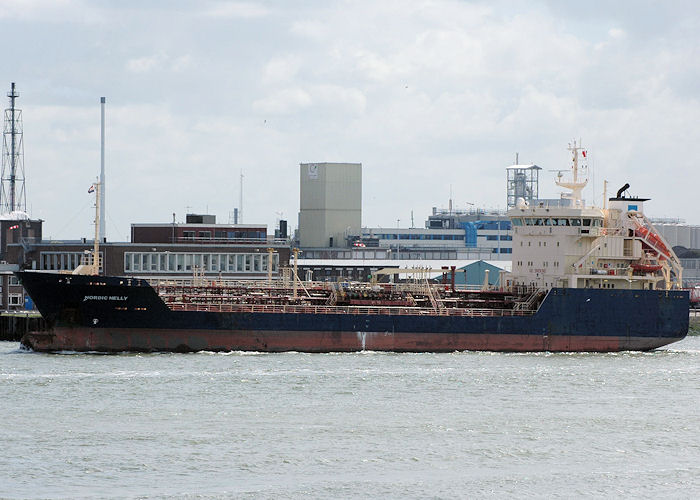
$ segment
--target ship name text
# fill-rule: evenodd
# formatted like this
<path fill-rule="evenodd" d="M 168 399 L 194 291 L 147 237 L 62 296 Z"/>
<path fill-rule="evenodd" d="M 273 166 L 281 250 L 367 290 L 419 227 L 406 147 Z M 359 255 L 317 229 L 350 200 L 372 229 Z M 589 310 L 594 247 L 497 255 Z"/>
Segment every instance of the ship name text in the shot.
<path fill-rule="evenodd" d="M 83 302 L 90 300 L 101 301 L 126 301 L 128 296 L 110 296 L 104 295 L 100 296 L 96 295 L 89 295 L 84 297 Z"/>

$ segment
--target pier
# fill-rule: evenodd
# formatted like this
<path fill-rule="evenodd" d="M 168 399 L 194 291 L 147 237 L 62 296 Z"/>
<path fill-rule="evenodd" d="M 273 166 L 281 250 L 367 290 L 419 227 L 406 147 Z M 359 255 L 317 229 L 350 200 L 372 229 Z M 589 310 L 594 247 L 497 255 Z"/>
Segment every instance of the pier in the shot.
<path fill-rule="evenodd" d="M 7 341 L 19 341 L 23 334 L 29 331 L 43 331 L 46 327 L 45 322 L 38 311 L 6 311 L 0 313 L 0 340 Z"/>

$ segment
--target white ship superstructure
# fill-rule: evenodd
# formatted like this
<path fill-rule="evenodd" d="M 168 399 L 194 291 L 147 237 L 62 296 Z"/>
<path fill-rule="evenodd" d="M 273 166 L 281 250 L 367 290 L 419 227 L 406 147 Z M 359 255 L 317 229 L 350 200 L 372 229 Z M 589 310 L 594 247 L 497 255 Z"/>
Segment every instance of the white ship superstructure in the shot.
<path fill-rule="evenodd" d="M 680 287 L 682 280 L 682 268 L 674 252 L 644 215 L 643 204 L 649 199 L 627 196 L 628 183 L 610 199 L 607 208 L 586 207 L 582 197 L 582 191 L 586 184 L 585 168 L 579 164 L 586 156 L 585 150 L 575 142 L 568 147 L 572 154 L 571 179 L 563 180 L 560 174 L 556 184 L 571 191 L 561 196 L 567 202 L 551 207 L 540 201 L 533 207 L 521 200 L 508 212 L 513 224 L 512 284 L 547 289 L 554 287 L 575 288 L 642 289 L 668 289 Z"/>

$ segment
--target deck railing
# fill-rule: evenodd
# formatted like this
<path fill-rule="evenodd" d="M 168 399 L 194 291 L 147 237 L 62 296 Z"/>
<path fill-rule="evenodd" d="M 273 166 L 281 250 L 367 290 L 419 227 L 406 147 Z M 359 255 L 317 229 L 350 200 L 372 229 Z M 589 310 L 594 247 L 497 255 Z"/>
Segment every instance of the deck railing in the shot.
<path fill-rule="evenodd" d="M 527 304 L 518 304 L 515 308 L 451 307 L 450 303 L 458 298 L 444 298 L 443 294 L 450 290 L 450 285 L 421 283 L 379 284 L 366 283 L 304 282 L 304 287 L 310 294 L 300 294 L 294 299 L 292 290 L 293 284 L 290 279 L 262 280 L 215 280 L 195 278 L 191 279 L 152 279 L 148 281 L 168 307 L 175 311 L 259 313 L 328 314 L 363 315 L 381 315 L 501 317 L 531 315 L 535 310 Z M 362 305 L 333 305 L 333 296 L 346 292 L 354 294 L 368 292 L 368 300 L 373 300 L 372 293 L 378 290 L 429 302 L 413 306 L 402 303 L 391 304 L 381 303 Z M 535 290 L 523 287 L 506 291 L 495 287 L 485 290 L 480 287 L 471 287 L 461 291 L 492 292 L 502 301 L 509 294 L 522 300 Z"/>
<path fill-rule="evenodd" d="M 309 314 L 378 315 L 442 316 L 491 317 L 496 316 L 500 317 L 523 316 L 532 315 L 534 311 L 515 310 L 505 309 L 449 308 L 436 309 L 428 308 L 392 307 L 326 306 L 257 304 L 208 304 L 186 303 L 168 303 L 168 307 L 174 311 L 226 312 L 233 313 L 270 313 Z"/>
<path fill-rule="evenodd" d="M 292 289 L 293 283 L 291 279 L 286 280 L 277 278 L 269 281 L 264 279 L 238 280 L 221 279 L 207 278 L 169 279 L 146 279 L 155 290 L 172 289 L 179 289 L 186 290 L 198 287 L 213 289 L 234 289 L 239 288 L 263 290 L 278 289 Z M 408 283 L 387 283 L 349 282 L 303 281 L 304 287 L 310 290 L 326 290 L 330 292 L 335 288 L 338 292 L 349 291 L 355 292 L 380 290 L 387 291 L 418 293 L 425 294 L 427 286 L 426 282 Z M 512 287 L 508 289 L 491 286 L 485 289 L 479 285 L 456 285 L 454 290 L 459 291 L 511 293 L 518 295 L 532 292 L 536 287 Z M 448 284 L 429 283 L 430 289 L 435 291 L 448 290 L 452 287 Z"/>

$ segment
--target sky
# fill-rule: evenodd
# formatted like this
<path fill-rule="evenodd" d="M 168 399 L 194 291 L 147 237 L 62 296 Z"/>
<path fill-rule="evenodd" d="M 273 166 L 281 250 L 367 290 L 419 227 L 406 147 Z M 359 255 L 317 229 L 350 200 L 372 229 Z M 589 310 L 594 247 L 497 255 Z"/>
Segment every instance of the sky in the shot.
<path fill-rule="evenodd" d="M 1 0 L 0 27 L 4 42 L 0 62 L 0 88 L 5 109 L 11 81 L 16 82 L 24 123 L 24 156 L 28 212 L 44 221 L 44 237 L 70 239 L 93 235 L 94 197 L 86 192 L 100 170 L 100 96 L 106 96 L 106 230 L 109 241 L 128 241 L 132 223 L 183 221 L 186 213 L 212 213 L 224 224 L 238 204 L 243 173 L 242 223 L 274 225 L 281 217 L 298 226 L 300 162 L 360 162 L 363 166 L 363 227 L 410 226 L 422 227 L 433 206 L 447 208 L 451 192 L 454 208 L 506 208 L 506 168 L 516 160 L 541 166 L 540 197 L 559 197 L 554 171 L 569 168 L 568 142 L 581 139 L 588 152 L 591 181 L 583 194 L 587 201 L 602 204 L 604 179 L 611 194 L 628 181 L 631 194 L 653 199 L 645 205 L 647 216 L 679 218 L 700 225 L 698 205 L 700 124 L 700 3 L 692 1 L 498 1 L 417 0 L 197 1 Z"/>

